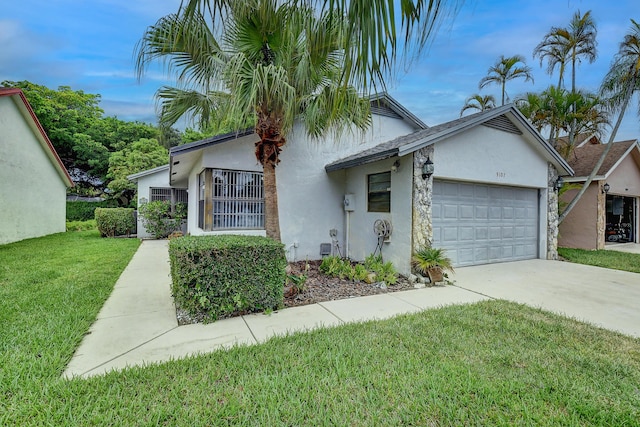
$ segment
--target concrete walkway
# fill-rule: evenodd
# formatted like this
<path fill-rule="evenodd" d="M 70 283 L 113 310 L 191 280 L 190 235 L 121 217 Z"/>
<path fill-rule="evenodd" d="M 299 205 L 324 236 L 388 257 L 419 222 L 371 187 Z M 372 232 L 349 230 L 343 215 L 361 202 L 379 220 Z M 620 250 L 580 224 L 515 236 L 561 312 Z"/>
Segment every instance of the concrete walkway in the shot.
<path fill-rule="evenodd" d="M 65 377 L 88 377 L 131 366 L 155 363 L 213 351 L 239 344 L 253 344 L 265 341 L 275 335 L 373 319 L 380 319 L 452 304 L 472 303 L 491 298 L 499 298 L 540 307 L 635 336 L 640 336 L 640 275 L 599 268 L 552 261 L 535 260 L 461 268 L 455 273 L 456 286 L 435 287 L 327 302 L 281 310 L 268 315 L 256 314 L 221 320 L 207 325 L 199 324 L 178 326 L 170 290 L 169 263 L 166 241 L 144 241 L 117 282 L 111 295 L 101 310 L 64 373 Z"/>
<path fill-rule="evenodd" d="M 624 252 L 640 254 L 640 244 L 636 243 L 605 243 L 605 250 L 619 251 Z"/>

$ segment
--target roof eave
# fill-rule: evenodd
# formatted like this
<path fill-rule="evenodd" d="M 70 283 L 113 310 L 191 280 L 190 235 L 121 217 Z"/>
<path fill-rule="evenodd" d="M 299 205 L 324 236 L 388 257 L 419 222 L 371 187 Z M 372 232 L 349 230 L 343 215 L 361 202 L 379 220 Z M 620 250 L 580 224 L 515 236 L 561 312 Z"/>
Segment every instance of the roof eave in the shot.
<path fill-rule="evenodd" d="M 398 148 L 393 148 L 388 150 L 387 150 L 350 160 L 346 161 L 342 161 L 330 164 L 325 166 L 325 171 L 330 172 L 359 166 L 393 157 L 398 155 Z"/>

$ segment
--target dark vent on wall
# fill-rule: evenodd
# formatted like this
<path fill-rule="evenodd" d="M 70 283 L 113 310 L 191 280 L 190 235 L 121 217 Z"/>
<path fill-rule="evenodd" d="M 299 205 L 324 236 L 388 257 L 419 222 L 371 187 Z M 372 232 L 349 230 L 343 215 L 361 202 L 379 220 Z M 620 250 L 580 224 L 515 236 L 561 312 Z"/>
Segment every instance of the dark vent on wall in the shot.
<path fill-rule="evenodd" d="M 371 101 L 371 110 L 372 114 L 376 114 L 400 119 L 402 118 L 400 115 L 390 108 L 388 104 L 379 100 Z"/>
<path fill-rule="evenodd" d="M 522 132 L 514 125 L 512 121 L 508 119 L 505 115 L 501 115 L 490 120 L 482 124 L 485 126 L 500 130 L 506 132 L 522 135 Z"/>

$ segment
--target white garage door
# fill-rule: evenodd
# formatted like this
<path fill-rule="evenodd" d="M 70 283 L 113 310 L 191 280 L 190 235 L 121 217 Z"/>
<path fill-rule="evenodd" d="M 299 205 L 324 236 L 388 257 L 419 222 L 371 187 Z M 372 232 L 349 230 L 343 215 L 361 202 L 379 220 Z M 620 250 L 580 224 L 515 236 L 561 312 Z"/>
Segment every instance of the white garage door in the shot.
<path fill-rule="evenodd" d="M 432 205 L 433 246 L 445 249 L 448 256 L 452 258 L 455 266 L 462 266 L 537 258 L 538 254 L 538 189 L 497 186 L 464 182 L 434 181 Z"/>

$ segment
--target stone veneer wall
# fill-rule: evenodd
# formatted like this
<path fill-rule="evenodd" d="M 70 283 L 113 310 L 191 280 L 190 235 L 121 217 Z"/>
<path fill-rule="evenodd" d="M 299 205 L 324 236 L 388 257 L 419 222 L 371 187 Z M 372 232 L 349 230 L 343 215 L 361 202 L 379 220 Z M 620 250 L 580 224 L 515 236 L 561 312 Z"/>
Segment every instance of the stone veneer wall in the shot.
<path fill-rule="evenodd" d="M 433 239 L 432 216 L 432 202 L 433 176 L 426 180 L 422 178 L 422 167 L 428 157 L 434 162 L 434 149 L 432 145 L 421 149 L 413 153 L 413 203 L 412 226 L 412 251 L 431 246 Z"/>
<path fill-rule="evenodd" d="M 606 194 L 603 186 L 605 182 L 603 181 L 597 181 L 596 184 L 598 190 L 597 193 L 597 217 L 596 230 L 597 234 L 596 249 L 600 250 L 605 248 L 606 217 Z"/>
<path fill-rule="evenodd" d="M 547 200 L 547 259 L 552 260 L 558 260 L 558 254 L 557 247 L 558 245 L 558 216 L 558 192 L 554 190 L 555 183 L 558 177 L 558 172 L 550 162 L 548 165 L 548 177 Z"/>

